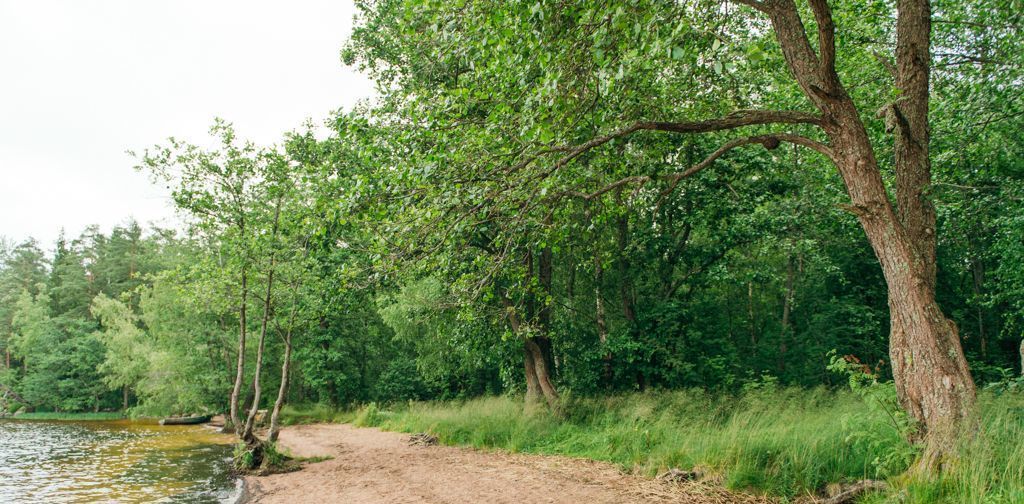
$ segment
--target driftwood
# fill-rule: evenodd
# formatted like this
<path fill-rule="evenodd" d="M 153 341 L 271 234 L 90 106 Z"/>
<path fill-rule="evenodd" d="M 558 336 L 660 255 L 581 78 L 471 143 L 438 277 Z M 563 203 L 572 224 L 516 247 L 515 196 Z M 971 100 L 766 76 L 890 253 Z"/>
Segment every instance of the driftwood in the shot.
<path fill-rule="evenodd" d="M 694 481 L 704 478 L 704 472 L 697 467 L 688 471 L 681 470 L 677 468 L 670 468 L 669 470 L 657 476 L 657 480 L 669 483 L 681 483 L 689 481 Z"/>
<path fill-rule="evenodd" d="M 438 444 L 438 438 L 434 436 L 427 433 L 417 433 L 409 437 L 408 442 L 409 446 L 432 446 Z"/>
<path fill-rule="evenodd" d="M 14 400 L 27 406 L 32 406 L 29 402 L 25 400 L 10 387 L 8 385 L 0 383 L 0 388 L 4 389 L 4 395 L 14 399 Z"/>
<path fill-rule="evenodd" d="M 866 492 L 887 490 L 889 486 L 886 482 L 875 480 L 863 480 L 852 484 L 840 485 L 834 491 L 830 492 L 831 496 L 825 499 L 815 501 L 818 504 L 849 504 Z"/>

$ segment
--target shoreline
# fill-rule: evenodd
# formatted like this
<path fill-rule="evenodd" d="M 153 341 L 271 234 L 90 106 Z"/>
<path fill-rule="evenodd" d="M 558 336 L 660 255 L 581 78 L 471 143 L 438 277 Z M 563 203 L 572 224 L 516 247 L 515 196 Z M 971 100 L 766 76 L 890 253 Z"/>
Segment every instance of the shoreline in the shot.
<path fill-rule="evenodd" d="M 121 412 L 108 412 L 90 413 L 86 412 L 78 413 L 40 412 L 32 412 L 30 413 L 0 415 L 0 420 L 44 421 L 106 421 L 129 420 L 156 420 L 156 418 L 144 417 L 132 418 L 128 415 Z"/>

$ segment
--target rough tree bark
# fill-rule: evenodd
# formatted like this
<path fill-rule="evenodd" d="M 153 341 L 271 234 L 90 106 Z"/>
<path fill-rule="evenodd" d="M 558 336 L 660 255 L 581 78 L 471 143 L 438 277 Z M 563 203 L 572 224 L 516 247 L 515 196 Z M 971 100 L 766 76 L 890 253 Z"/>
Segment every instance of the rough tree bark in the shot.
<path fill-rule="evenodd" d="M 856 215 L 880 263 L 887 283 L 891 318 L 890 353 L 899 400 L 908 413 L 922 425 L 928 443 L 920 465 L 928 470 L 937 468 L 972 415 L 976 393 L 954 323 L 945 316 L 935 300 L 935 214 L 924 193 L 931 180 L 928 152 L 928 94 L 930 10 L 929 0 L 898 0 L 896 81 L 902 92 L 901 98 L 887 108 L 888 121 L 896 135 L 897 198 L 899 213 L 889 201 L 872 145 L 858 111 L 835 72 L 835 30 L 827 0 L 809 0 L 818 25 L 819 55 L 815 55 L 793 0 L 743 1 L 768 14 L 788 65 L 805 94 L 823 114 L 822 127 L 831 143 L 832 157 L 844 181 L 852 203 L 849 209 Z"/>

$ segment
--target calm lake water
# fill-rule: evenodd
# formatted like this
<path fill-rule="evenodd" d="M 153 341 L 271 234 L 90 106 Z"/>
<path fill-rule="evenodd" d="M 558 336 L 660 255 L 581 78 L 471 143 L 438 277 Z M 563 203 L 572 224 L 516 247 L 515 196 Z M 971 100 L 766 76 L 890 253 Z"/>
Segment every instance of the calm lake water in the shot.
<path fill-rule="evenodd" d="M 0 420 L 0 503 L 61 503 L 122 502 L 216 503 L 231 502 L 236 492 L 235 482 L 229 472 L 232 438 L 201 426 L 160 426 L 154 422 L 136 421 L 107 421 L 67 422 Z"/>

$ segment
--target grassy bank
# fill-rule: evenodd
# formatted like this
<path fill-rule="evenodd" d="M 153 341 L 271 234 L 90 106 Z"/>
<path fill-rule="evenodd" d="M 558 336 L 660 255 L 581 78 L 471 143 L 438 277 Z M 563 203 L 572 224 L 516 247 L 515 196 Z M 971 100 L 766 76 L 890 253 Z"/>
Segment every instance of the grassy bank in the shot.
<path fill-rule="evenodd" d="M 121 412 L 78 413 L 50 412 L 33 412 L 31 413 L 23 413 L 7 418 L 22 420 L 55 420 L 78 421 L 92 421 L 119 420 L 127 417 Z"/>
<path fill-rule="evenodd" d="M 1019 395 L 982 395 L 982 425 L 979 437 L 962 441 L 960 462 L 940 480 L 920 481 L 903 476 L 917 452 L 905 443 L 886 410 L 868 406 L 860 396 L 817 389 L 772 389 L 750 391 L 739 396 L 713 395 L 697 391 L 658 392 L 598 398 L 567 399 L 561 419 L 544 414 L 526 414 L 516 398 L 490 397 L 455 403 L 419 403 L 383 409 L 372 404 L 357 411 L 337 412 L 324 407 L 289 408 L 284 414 L 288 422 L 346 422 L 404 432 L 430 431 L 448 444 L 533 453 L 566 455 L 613 462 L 625 469 L 651 475 L 670 467 L 684 468 L 702 467 L 731 489 L 762 492 L 787 498 L 813 493 L 830 483 L 872 478 L 889 480 L 895 489 L 891 495 L 866 496 L 862 502 L 957 503 L 1024 502 L 1024 399 Z"/>

